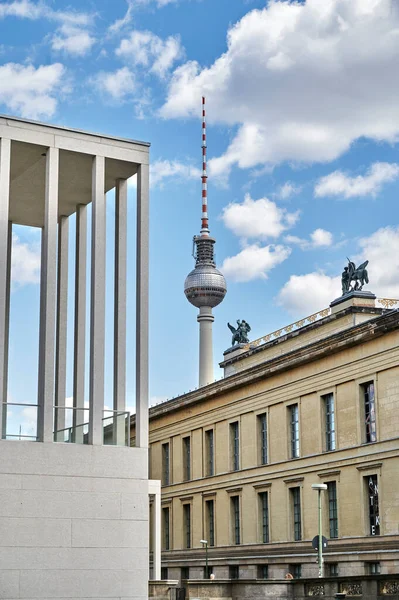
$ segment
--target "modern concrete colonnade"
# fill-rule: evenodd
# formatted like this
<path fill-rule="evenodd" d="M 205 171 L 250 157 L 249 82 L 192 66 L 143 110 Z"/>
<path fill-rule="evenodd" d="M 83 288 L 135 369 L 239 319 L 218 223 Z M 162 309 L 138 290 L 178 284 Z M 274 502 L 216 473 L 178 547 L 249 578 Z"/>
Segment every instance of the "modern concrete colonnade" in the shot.
<path fill-rule="evenodd" d="M 115 187 L 114 364 L 113 411 L 124 412 L 126 403 L 126 326 L 127 178 L 137 173 L 136 280 L 136 447 L 148 447 L 148 268 L 149 144 L 91 134 L 23 120 L 0 116 L 0 371 L 2 378 L 0 389 L 0 408 L 7 402 L 12 223 L 42 227 L 40 294 L 40 308 L 37 440 L 44 442 L 54 441 L 54 431 L 65 428 L 65 410 L 53 410 L 65 408 L 67 353 L 67 316 L 69 216 L 76 212 L 76 236 L 73 395 L 75 409 L 84 409 L 86 326 L 87 268 L 91 268 L 90 291 L 89 444 L 101 445 L 103 441 L 104 381 L 105 351 L 106 233 L 106 192 Z M 87 204 L 92 202 L 91 265 L 87 265 Z M 83 410 L 74 410 L 73 426 L 85 422 Z M 4 436 L 3 410 L 0 410 L 0 430 Z"/>

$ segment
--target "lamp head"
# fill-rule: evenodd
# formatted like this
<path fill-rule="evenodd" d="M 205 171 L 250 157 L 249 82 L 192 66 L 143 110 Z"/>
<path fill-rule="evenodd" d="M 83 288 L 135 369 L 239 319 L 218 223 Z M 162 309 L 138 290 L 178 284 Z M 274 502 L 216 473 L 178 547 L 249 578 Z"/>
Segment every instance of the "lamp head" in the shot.
<path fill-rule="evenodd" d="M 325 484 L 319 483 L 321 484 L 313 484 L 311 485 L 312 489 L 317 490 L 327 490 L 327 485 Z"/>
<path fill-rule="evenodd" d="M 207 545 L 208 543 L 208 541 L 206 540 L 200 540 L 200 543 L 205 544 Z"/>

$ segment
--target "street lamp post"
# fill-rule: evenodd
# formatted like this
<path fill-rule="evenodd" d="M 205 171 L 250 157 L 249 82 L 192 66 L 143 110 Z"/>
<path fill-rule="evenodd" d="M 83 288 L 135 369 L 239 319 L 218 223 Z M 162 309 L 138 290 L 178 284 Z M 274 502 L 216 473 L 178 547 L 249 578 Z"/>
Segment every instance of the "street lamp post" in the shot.
<path fill-rule="evenodd" d="M 317 490 L 318 494 L 318 535 L 319 539 L 318 544 L 318 558 L 319 578 L 325 577 L 324 576 L 323 548 L 322 529 L 322 515 L 321 496 L 321 492 L 327 490 L 327 484 L 312 484 L 312 489 Z"/>
<path fill-rule="evenodd" d="M 206 577 L 207 579 L 209 574 L 208 571 L 208 541 L 206 540 L 200 540 L 200 543 L 204 545 L 205 547 L 206 558 L 205 556 L 206 561 L 205 572 Z"/>

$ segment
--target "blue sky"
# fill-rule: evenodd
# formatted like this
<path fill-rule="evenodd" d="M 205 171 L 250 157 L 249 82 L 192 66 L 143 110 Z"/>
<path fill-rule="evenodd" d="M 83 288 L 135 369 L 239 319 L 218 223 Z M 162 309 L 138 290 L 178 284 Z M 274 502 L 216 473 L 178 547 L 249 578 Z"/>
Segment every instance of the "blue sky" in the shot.
<path fill-rule="evenodd" d="M 399 298 L 399 238 L 397 197 L 399 185 L 399 81 L 396 74 L 399 57 L 399 9 L 392 0 L 307 0 L 302 2 L 246 0 L 142 0 L 52 1 L 19 0 L 0 2 L 0 109 L 2 113 L 151 142 L 151 341 L 150 356 L 151 402 L 156 402 L 188 391 L 198 384 L 198 328 L 195 309 L 184 299 L 183 281 L 193 266 L 191 237 L 199 232 L 201 197 L 201 95 L 207 97 L 210 230 L 216 238 L 217 263 L 227 278 L 228 292 L 224 302 L 215 309 L 214 340 L 215 378 L 221 376 L 218 364 L 231 339 L 226 324 L 242 317 L 251 323 L 253 339 L 325 307 L 340 294 L 340 276 L 348 255 L 355 261 L 369 260 L 370 288 L 379 297 Z M 36 402 L 39 255 L 40 233 L 15 226 L 11 326 L 10 399 L 15 402 Z M 130 282 L 128 404 L 134 407 L 133 286 Z M 107 405 L 111 405 L 111 362 L 112 308 L 109 302 L 107 314 Z M 70 330 L 67 396 L 72 394 L 72 335 Z M 132 220 L 134 213 L 134 185 L 130 186 Z M 133 268 L 134 250 L 132 238 L 129 249 L 130 264 Z M 112 277 L 112 249 L 108 253 L 110 281 Z M 73 314 L 73 294 L 68 311 Z M 113 233 L 109 218 L 108 235 Z"/>

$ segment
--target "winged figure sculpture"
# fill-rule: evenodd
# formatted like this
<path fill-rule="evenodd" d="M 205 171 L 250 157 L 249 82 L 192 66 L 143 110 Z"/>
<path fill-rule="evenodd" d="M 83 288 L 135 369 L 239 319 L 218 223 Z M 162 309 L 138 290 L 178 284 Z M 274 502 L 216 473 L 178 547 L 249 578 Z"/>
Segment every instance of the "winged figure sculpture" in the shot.
<path fill-rule="evenodd" d="M 250 325 L 244 320 L 237 320 L 237 327 L 232 326 L 229 322 L 227 325 L 232 333 L 232 347 L 235 343 L 240 344 L 245 344 L 249 342 L 248 334 L 251 330 Z"/>

